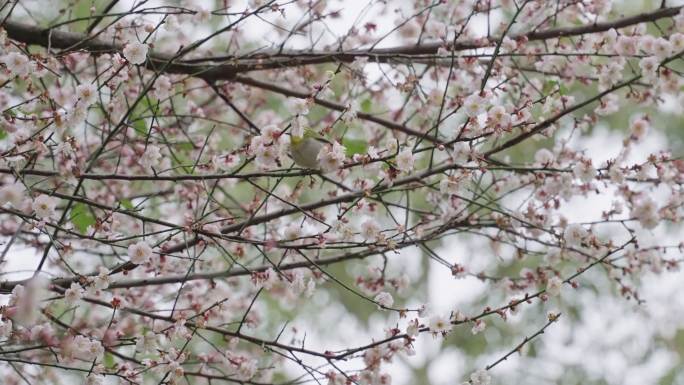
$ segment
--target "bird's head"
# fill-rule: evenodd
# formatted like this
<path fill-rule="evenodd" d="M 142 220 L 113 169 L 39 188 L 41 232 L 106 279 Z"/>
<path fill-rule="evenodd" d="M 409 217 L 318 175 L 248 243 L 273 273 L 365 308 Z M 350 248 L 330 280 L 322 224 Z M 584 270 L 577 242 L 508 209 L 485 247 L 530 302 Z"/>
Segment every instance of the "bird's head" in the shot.
<path fill-rule="evenodd" d="M 302 136 L 298 136 L 292 135 L 290 141 L 292 145 L 298 145 L 302 142 L 307 139 L 318 139 L 322 140 L 323 138 L 322 137 L 319 133 L 314 130 L 310 128 L 305 128 Z"/>

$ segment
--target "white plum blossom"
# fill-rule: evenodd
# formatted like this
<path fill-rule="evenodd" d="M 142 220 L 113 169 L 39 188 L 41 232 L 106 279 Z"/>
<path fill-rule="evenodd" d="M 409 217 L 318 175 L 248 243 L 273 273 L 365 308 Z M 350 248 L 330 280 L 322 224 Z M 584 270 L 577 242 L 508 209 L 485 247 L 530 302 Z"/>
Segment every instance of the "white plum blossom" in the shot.
<path fill-rule="evenodd" d="M 126 44 L 123 50 L 123 54 L 127 61 L 129 61 L 131 64 L 138 65 L 142 64 L 146 61 L 149 47 L 147 44 L 136 42 L 130 42 Z"/>
<path fill-rule="evenodd" d="M 385 307 L 387 308 L 391 307 L 394 303 L 394 300 L 391 294 L 386 292 L 381 292 L 376 295 L 374 299 L 381 307 Z"/>
<path fill-rule="evenodd" d="M 264 0 L 249 0 L 248 3 L 249 7 L 253 9 L 255 9 L 264 6 L 264 4 L 267 2 Z"/>
<path fill-rule="evenodd" d="M 555 157 L 553 153 L 549 150 L 545 148 L 540 148 L 535 154 L 534 158 L 537 165 L 542 166 L 542 167 L 551 165 L 554 161 Z"/>
<path fill-rule="evenodd" d="M 365 241 L 375 241 L 379 238 L 381 234 L 380 232 L 380 228 L 377 222 L 373 219 L 368 219 L 361 224 L 361 235 Z"/>
<path fill-rule="evenodd" d="M 648 120 L 644 118 L 638 118 L 633 121 L 630 128 L 631 133 L 631 137 L 636 141 L 641 141 L 645 137 L 649 130 L 650 124 Z"/>
<path fill-rule="evenodd" d="M 344 163 L 346 157 L 345 152 L 347 149 L 336 141 L 331 145 L 327 145 L 323 146 L 317 156 L 317 160 L 319 161 L 321 168 L 325 172 L 330 172 L 338 170 Z"/>
<path fill-rule="evenodd" d="M 443 178 L 440 182 L 440 193 L 444 195 L 456 194 L 460 194 L 464 186 L 463 180 L 455 176 L 448 176 Z"/>
<path fill-rule="evenodd" d="M 581 225 L 577 224 L 571 224 L 566 227 L 563 234 L 563 237 L 567 246 L 572 247 L 579 247 L 589 234 Z"/>
<path fill-rule="evenodd" d="M 670 36 L 670 43 L 672 44 L 672 48 L 674 53 L 678 53 L 682 51 L 684 51 L 684 34 L 682 33 L 675 33 Z"/>
<path fill-rule="evenodd" d="M 559 277 L 555 276 L 548 279 L 546 289 L 546 293 L 547 293 L 551 296 L 558 296 L 560 295 L 563 282 Z"/>
<path fill-rule="evenodd" d="M 662 37 L 655 39 L 653 46 L 653 54 L 657 57 L 662 60 L 666 59 L 673 54 L 673 50 L 672 43 Z"/>
<path fill-rule="evenodd" d="M 17 182 L 16 183 L 8 184 L 0 187 L 0 207 L 6 204 L 10 204 L 14 209 L 19 208 L 22 201 L 26 196 L 26 192 L 24 187 L 21 183 Z"/>
<path fill-rule="evenodd" d="M 102 290 L 108 288 L 110 282 L 109 277 L 109 270 L 104 266 L 100 266 L 98 270 L 98 274 L 93 279 L 93 285 L 95 289 Z"/>
<path fill-rule="evenodd" d="M 29 74 L 30 68 L 30 62 L 28 58 L 23 54 L 16 52 L 10 52 L 2 57 L 2 61 L 13 76 L 25 76 Z"/>
<path fill-rule="evenodd" d="M 650 196 L 641 196 L 636 201 L 631 211 L 631 216 L 639 221 L 642 226 L 647 229 L 653 229 L 658 225 L 660 218 L 658 205 Z"/>
<path fill-rule="evenodd" d="M 77 86 L 76 92 L 79 100 L 87 106 L 89 106 L 96 102 L 97 98 L 97 88 L 95 84 L 89 83 L 85 83 Z"/>
<path fill-rule="evenodd" d="M 169 76 L 164 75 L 160 75 L 156 80 L 154 84 L 153 93 L 156 98 L 161 101 L 167 98 L 172 95 L 173 88 L 173 84 Z"/>
<path fill-rule="evenodd" d="M 473 385 L 490 385 L 491 383 L 491 377 L 488 373 L 486 369 L 479 369 L 471 374 L 470 379 L 470 384 Z"/>
<path fill-rule="evenodd" d="M 591 182 L 596 176 L 597 171 L 589 160 L 579 160 L 576 164 L 572 169 L 574 176 L 582 181 L 582 182 L 587 183 Z"/>
<path fill-rule="evenodd" d="M 265 144 L 272 143 L 276 144 L 281 136 L 282 133 L 278 125 L 273 124 L 269 124 L 262 129 L 260 136 L 256 137 L 260 142 Z"/>
<path fill-rule="evenodd" d="M 252 359 L 246 359 L 241 361 L 238 368 L 238 377 L 245 381 L 249 380 L 254 377 L 256 373 L 258 368 L 256 360 Z"/>
<path fill-rule="evenodd" d="M 92 373 L 87 376 L 85 380 L 84 385 L 103 385 L 105 380 L 105 376 L 100 374 L 99 374 Z"/>
<path fill-rule="evenodd" d="M 554 265 L 560 262 L 562 258 L 562 250 L 558 248 L 553 248 L 548 251 L 544 257 L 545 262 L 550 265 Z"/>
<path fill-rule="evenodd" d="M 660 64 L 660 60 L 656 57 L 652 56 L 650 57 L 646 57 L 640 60 L 639 65 L 641 70 L 641 74 L 645 80 L 653 81 L 657 78 L 658 70 Z"/>
<path fill-rule="evenodd" d="M 183 367 L 180 365 L 183 364 L 175 360 L 173 360 L 167 364 L 167 369 L 166 367 L 167 372 L 171 374 L 174 378 L 178 378 L 183 377 L 184 373 L 185 373 Z"/>
<path fill-rule="evenodd" d="M 515 40 L 505 35 L 502 41 L 501 48 L 502 52 L 513 52 L 518 46 L 518 42 Z"/>
<path fill-rule="evenodd" d="M 32 208 L 36 215 L 40 218 L 44 219 L 48 219 L 54 216 L 57 203 L 57 199 L 44 194 L 41 194 L 33 200 Z"/>
<path fill-rule="evenodd" d="M 614 165 L 608 169 L 608 175 L 611 181 L 617 184 L 622 184 L 625 180 L 625 171 L 621 169 L 618 166 Z"/>
<path fill-rule="evenodd" d="M 406 330 L 406 334 L 411 337 L 415 337 L 419 334 L 420 326 L 418 319 L 413 319 L 415 320 L 410 321 L 408 325 Z"/>
<path fill-rule="evenodd" d="M 622 35 L 617 38 L 617 41 L 615 47 L 615 51 L 618 55 L 625 56 L 632 56 L 636 55 L 637 51 L 637 44 L 638 40 L 634 37 L 630 36 Z"/>
<path fill-rule="evenodd" d="M 9 319 L 2 319 L 4 320 L 0 320 L 0 339 L 6 339 L 10 337 L 12 330 L 13 322 Z"/>
<path fill-rule="evenodd" d="M 152 169 L 150 168 L 155 168 L 161 164 L 162 156 L 161 152 L 159 147 L 155 145 L 148 145 L 145 151 L 142 155 L 139 160 L 140 164 L 147 170 Z"/>
<path fill-rule="evenodd" d="M 159 337 L 153 331 L 147 330 L 143 335 L 136 338 L 136 351 L 145 353 L 154 351 L 158 346 Z"/>
<path fill-rule="evenodd" d="M 54 112 L 53 119 L 53 123 L 57 133 L 63 136 L 66 131 L 69 127 L 72 113 L 63 108 L 61 108 Z"/>
<path fill-rule="evenodd" d="M 431 332 L 436 333 L 447 333 L 451 331 L 452 327 L 451 322 L 449 318 L 442 315 L 433 315 L 429 320 L 428 327 Z"/>
<path fill-rule="evenodd" d="M 638 47 L 639 49 L 647 54 L 651 54 L 654 52 L 654 48 L 655 38 L 651 35 L 643 35 L 645 36 L 640 36 L 638 39 Z"/>
<path fill-rule="evenodd" d="M 267 290 L 271 290 L 278 280 L 278 275 L 270 266 L 268 269 L 252 276 L 252 280 L 255 287 L 259 288 L 263 288 Z"/>
<path fill-rule="evenodd" d="M 654 176 L 656 170 L 654 165 L 653 164 L 649 162 L 642 165 L 638 168 L 636 175 L 635 175 L 638 180 L 644 181 Z"/>
<path fill-rule="evenodd" d="M 223 171 L 229 171 L 240 163 L 240 156 L 236 154 L 227 153 L 225 154 L 217 155 L 212 158 L 212 163 L 213 161 L 214 166 Z"/>
<path fill-rule="evenodd" d="M 195 22 L 199 24 L 206 23 L 211 19 L 212 13 L 207 9 L 203 7 L 197 7 L 196 12 L 192 19 Z"/>
<path fill-rule="evenodd" d="M 91 361 L 95 360 L 101 357 L 104 353 L 104 348 L 101 343 L 102 342 L 80 335 L 78 335 L 73 338 L 73 340 L 71 348 L 74 355 L 75 356 L 84 360 Z"/>
<path fill-rule="evenodd" d="M 129 260 L 133 263 L 140 265 L 146 263 L 151 259 L 152 255 L 152 248 L 144 241 L 140 241 L 136 243 L 129 245 L 128 250 L 128 254 Z"/>
<path fill-rule="evenodd" d="M 301 270 L 294 270 L 292 279 L 289 283 L 289 288 L 293 295 L 299 295 L 307 290 L 307 285 L 304 274 Z"/>
<path fill-rule="evenodd" d="M 500 105 L 496 105 L 489 109 L 487 114 L 488 124 L 498 129 L 505 129 L 509 126 L 511 121 L 511 117 L 504 106 Z"/>
<path fill-rule="evenodd" d="M 397 169 L 403 172 L 409 172 L 413 170 L 415 161 L 414 156 L 410 148 L 406 148 L 400 152 L 396 157 L 396 163 Z"/>
<path fill-rule="evenodd" d="M 301 225 L 297 223 L 290 223 L 285 227 L 283 231 L 283 235 L 285 240 L 293 240 L 298 238 L 301 237 L 302 229 Z"/>
<path fill-rule="evenodd" d="M 358 119 L 358 112 L 360 108 L 358 101 L 355 100 L 348 104 L 346 109 L 342 115 L 341 116 L 342 121 L 343 121 L 348 124 L 350 124 L 354 122 Z"/>
<path fill-rule="evenodd" d="M 448 30 L 447 24 L 440 22 L 429 23 L 426 29 L 426 35 L 432 38 L 441 39 L 445 38 Z"/>
<path fill-rule="evenodd" d="M 279 154 L 278 150 L 275 145 L 265 144 L 260 143 L 255 147 L 250 146 L 250 148 L 256 156 L 256 162 L 260 168 L 264 169 L 268 169 L 272 168 L 276 166 L 279 159 Z"/>
<path fill-rule="evenodd" d="M 464 100 L 463 105 L 464 111 L 467 116 L 472 118 L 476 117 L 481 114 L 485 111 L 487 102 L 478 92 L 469 96 Z"/>
<path fill-rule="evenodd" d="M 619 100 L 620 100 L 618 96 L 614 94 L 609 94 L 600 99 L 599 104 L 595 110 L 596 113 L 600 116 L 605 116 L 613 114 L 619 110 Z"/>
<path fill-rule="evenodd" d="M 369 146 L 367 150 L 367 154 L 371 159 L 375 159 L 379 158 L 379 156 L 378 149 L 374 146 Z"/>
<path fill-rule="evenodd" d="M 171 32 L 176 32 L 179 28 L 180 25 L 178 19 L 177 15 L 173 14 L 168 14 L 165 20 L 165 22 L 163 28 L 168 31 Z"/>
<path fill-rule="evenodd" d="M 354 231 L 351 226 L 340 220 L 336 220 L 332 225 L 332 229 L 334 232 L 335 236 L 338 240 L 347 241 L 353 239 L 354 235 Z"/>
<path fill-rule="evenodd" d="M 343 374 L 330 370 L 326 375 L 327 380 L 326 385 L 345 385 L 347 381 L 346 382 L 346 378 Z"/>
<path fill-rule="evenodd" d="M 312 104 L 312 100 L 308 99 L 292 99 L 289 106 L 292 113 L 296 115 L 308 115 L 310 111 L 310 108 Z"/>
<path fill-rule="evenodd" d="M 486 323 L 483 319 L 478 319 L 474 321 L 474 325 L 471 329 L 471 334 L 475 335 L 480 333 L 486 329 Z"/>
<path fill-rule="evenodd" d="M 623 72 L 625 64 L 624 60 L 612 60 L 606 64 L 602 67 L 599 76 L 601 89 L 606 89 L 616 84 L 622 80 L 623 76 Z"/>
<path fill-rule="evenodd" d="M 449 153 L 451 158 L 454 163 L 459 164 L 466 163 L 471 155 L 471 150 L 469 146 L 466 142 L 458 142 L 453 145 L 453 149 Z"/>
<path fill-rule="evenodd" d="M 80 284 L 76 282 L 72 282 L 69 288 L 66 289 L 64 293 L 64 298 L 67 304 L 73 305 L 81 299 L 83 295 L 84 290 Z"/>

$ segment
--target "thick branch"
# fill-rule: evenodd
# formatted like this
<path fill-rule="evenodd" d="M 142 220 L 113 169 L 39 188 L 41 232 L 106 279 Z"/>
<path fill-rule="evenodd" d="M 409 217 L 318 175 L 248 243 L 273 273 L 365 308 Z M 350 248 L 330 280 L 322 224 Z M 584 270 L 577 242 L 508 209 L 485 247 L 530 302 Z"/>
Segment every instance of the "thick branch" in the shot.
<path fill-rule="evenodd" d="M 53 48 L 74 50 L 79 49 L 94 53 L 107 53 L 120 52 L 124 48 L 120 45 L 106 42 L 98 38 L 90 38 L 84 34 L 41 28 L 37 26 L 12 21 L 8 21 L 4 26 L 9 38 L 19 42 Z M 232 79 L 236 72 L 236 67 L 230 64 L 216 65 L 211 66 L 186 63 L 178 61 L 167 66 L 164 72 L 191 75 L 210 81 Z M 173 55 L 169 55 L 157 53 L 151 53 L 145 65 L 148 69 L 157 70 L 172 59 Z"/>
<path fill-rule="evenodd" d="M 258 67 L 252 69 L 269 69 L 335 62 L 351 62 L 358 58 L 367 58 L 371 61 L 381 63 L 409 61 L 422 56 L 435 56 L 441 46 L 454 51 L 461 51 L 494 46 L 502 37 L 492 37 L 488 40 L 468 40 L 453 42 L 436 42 L 416 44 L 384 48 L 360 49 L 344 51 L 321 51 L 301 50 L 279 51 L 264 51 L 242 56 L 226 55 L 187 60 L 194 63 L 216 61 L 260 60 Z M 510 36 L 511 39 L 525 38 L 530 41 L 535 41 L 603 32 L 613 29 L 618 29 L 677 15 L 682 6 L 667 8 L 662 8 L 654 11 L 604 22 L 578 26 L 557 28 L 540 31 L 533 31 L 523 34 Z"/>
<path fill-rule="evenodd" d="M 440 47 L 446 46 L 455 51 L 460 51 L 490 46 L 500 39 L 494 37 L 487 41 L 464 41 L 452 43 L 438 42 L 400 46 L 395 47 L 326 52 L 298 51 L 265 52 L 240 56 L 218 56 L 175 63 L 167 68 L 165 72 L 185 74 L 211 81 L 233 79 L 236 74 L 257 70 L 264 70 L 333 62 L 350 62 L 360 57 L 367 57 L 372 61 L 384 63 L 411 59 L 417 56 L 435 55 Z M 92 52 L 118 52 L 123 47 L 96 38 L 92 39 L 82 34 L 43 28 L 36 26 L 8 20 L 5 25 L 9 38 L 23 43 L 63 49 L 82 49 Z M 531 41 L 573 36 L 607 31 L 613 28 L 618 29 L 645 22 L 650 22 L 677 15 L 682 7 L 671 7 L 610 21 L 581 26 L 556 28 L 543 31 L 534 31 L 521 35 L 510 36 L 514 39 L 524 37 Z M 153 52 L 145 66 L 154 69 L 169 60 L 170 56 Z M 195 63 L 221 60 L 222 64 L 202 65 Z"/>

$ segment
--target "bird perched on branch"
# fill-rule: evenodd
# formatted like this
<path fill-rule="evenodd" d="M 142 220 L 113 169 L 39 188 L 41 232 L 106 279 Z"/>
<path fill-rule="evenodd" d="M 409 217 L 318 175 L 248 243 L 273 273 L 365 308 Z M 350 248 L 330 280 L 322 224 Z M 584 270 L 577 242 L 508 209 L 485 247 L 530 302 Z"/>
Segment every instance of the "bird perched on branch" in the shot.
<path fill-rule="evenodd" d="M 330 142 L 315 131 L 310 128 L 305 128 L 302 136 L 291 136 L 290 145 L 290 153 L 296 164 L 302 167 L 310 169 L 320 169 L 321 165 L 318 156 L 322 148 L 327 144 L 331 144 Z"/>

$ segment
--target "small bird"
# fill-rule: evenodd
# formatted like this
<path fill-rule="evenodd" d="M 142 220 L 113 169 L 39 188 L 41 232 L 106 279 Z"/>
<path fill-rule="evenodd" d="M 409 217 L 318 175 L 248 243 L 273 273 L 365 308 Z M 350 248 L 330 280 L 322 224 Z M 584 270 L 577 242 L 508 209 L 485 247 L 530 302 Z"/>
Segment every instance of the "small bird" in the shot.
<path fill-rule="evenodd" d="M 291 136 L 290 145 L 290 152 L 293 159 L 297 165 L 309 169 L 320 169 L 321 167 L 318 155 L 321 150 L 326 144 L 331 144 L 329 142 L 315 131 L 307 127 L 304 131 L 303 136 Z"/>

